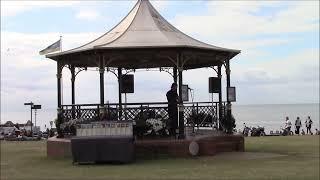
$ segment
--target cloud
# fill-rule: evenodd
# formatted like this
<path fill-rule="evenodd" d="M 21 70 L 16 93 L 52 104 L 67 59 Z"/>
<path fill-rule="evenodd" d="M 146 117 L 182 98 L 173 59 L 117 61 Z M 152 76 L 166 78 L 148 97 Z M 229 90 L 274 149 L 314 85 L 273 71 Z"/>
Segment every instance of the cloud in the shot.
<path fill-rule="evenodd" d="M 151 2 L 154 7 L 158 10 L 161 10 L 168 6 L 170 2 L 166 0 L 152 0 Z"/>
<path fill-rule="evenodd" d="M 211 1 L 207 3 L 208 12 L 197 15 L 193 15 L 191 16 L 183 14 L 178 15 L 174 20 L 174 24 L 182 30 L 190 34 L 195 34 L 202 37 L 206 37 L 206 39 L 214 39 L 219 42 L 223 39 L 228 39 L 228 40 L 240 37 L 271 34 L 271 35 L 285 33 L 304 32 L 309 31 L 318 30 L 319 26 L 318 19 L 319 21 L 319 2 L 315 1 L 291 2 L 281 3 L 273 1 L 269 2 L 247 1 Z M 271 13 L 263 14 L 264 7 L 265 8 L 273 9 Z"/>
<path fill-rule="evenodd" d="M 244 104 L 257 104 L 298 103 L 317 103 L 319 99 L 319 53 L 318 49 L 302 49 L 297 52 L 289 54 L 285 56 L 272 58 L 267 61 L 262 61 L 257 59 L 255 63 L 247 64 L 241 63 L 241 59 L 235 59 L 231 61 L 231 86 L 235 86 L 237 89 L 237 103 Z M 217 76 L 215 71 L 210 68 L 202 68 L 204 69 L 186 71 L 183 76 L 185 85 L 187 84 L 194 89 L 195 95 L 195 99 L 198 101 L 210 101 L 210 95 L 208 92 L 208 78 L 210 77 Z M 225 98 L 226 77 L 224 67 L 222 70 L 222 80 L 223 100 Z M 260 56 L 260 58 L 265 58 L 264 56 Z M 216 96 L 214 100 L 218 100 Z"/>
<path fill-rule="evenodd" d="M 100 15 L 97 11 L 93 10 L 84 10 L 86 11 L 81 11 L 76 14 L 76 18 L 83 20 L 97 20 L 100 16 Z"/>
<path fill-rule="evenodd" d="M 303 49 L 299 51 L 291 54 L 290 54 L 285 57 L 271 59 L 267 61 L 264 61 L 253 66 L 253 68 L 259 69 L 274 75 L 275 76 L 285 77 L 285 76 L 289 79 L 287 80 L 296 81 L 304 81 L 304 78 L 307 77 L 313 76 L 315 81 L 316 80 L 320 78 L 316 75 L 319 74 L 319 53 L 318 49 Z M 241 72 L 242 72 L 244 68 L 236 68 Z M 246 68 L 249 69 L 251 68 Z"/>
<path fill-rule="evenodd" d="M 271 49 L 277 47 L 288 45 L 297 44 L 304 41 L 305 36 L 296 36 L 289 33 L 304 33 L 319 30 L 318 16 L 319 10 L 313 6 L 319 2 L 292 2 L 270 1 L 209 1 L 207 4 L 207 11 L 198 15 L 178 14 L 172 21 L 174 25 L 182 31 L 202 41 L 218 46 L 243 50 L 233 61 L 238 61 L 256 63 L 262 56 L 265 60 L 274 54 Z"/>
<path fill-rule="evenodd" d="M 45 58 L 39 55 L 39 51 L 57 40 L 61 34 L 57 33 L 23 33 L 3 31 L 1 33 L 1 113 L 1 118 L 3 121 L 10 120 L 22 123 L 28 119 L 29 115 L 23 113 L 27 111 L 23 104 L 24 102 L 31 101 L 41 104 L 43 108 L 39 114 L 40 124 L 46 124 L 56 116 L 56 99 L 57 95 L 56 88 L 56 62 Z M 68 49 L 73 48 L 87 42 L 97 37 L 102 33 L 67 33 L 63 35 L 63 45 L 64 49 Z M 83 81 L 77 80 L 77 85 L 81 85 L 81 87 L 84 91 L 81 90 L 76 93 L 82 97 L 87 97 L 86 92 L 100 92 L 89 87 L 98 87 L 95 83 L 91 83 L 96 76 L 98 79 L 98 73 L 91 73 L 91 78 L 83 78 Z M 66 68 L 64 71 L 64 83 L 65 101 L 69 103 L 69 96 L 70 88 L 68 87 L 70 83 L 70 74 Z M 94 101 L 94 94 L 89 101 L 81 101 L 86 103 Z"/>
<path fill-rule="evenodd" d="M 2 37 L 1 42 L 1 55 L 2 59 L 8 66 L 12 66 L 16 68 L 30 68 L 42 66 L 46 66 L 47 62 L 43 56 L 39 56 L 39 51 L 58 40 L 61 34 L 57 33 L 39 33 L 35 34 L 31 33 L 23 33 L 3 31 L 1 33 Z M 73 48 L 81 45 L 90 41 L 95 38 L 99 37 L 103 33 L 92 33 L 67 33 L 63 34 L 62 41 L 62 46 L 64 50 Z"/>
<path fill-rule="evenodd" d="M 245 65 L 234 62 L 232 66 L 232 75 L 231 75 L 233 83 L 239 90 L 239 101 L 251 104 L 258 102 L 271 104 L 276 103 L 317 103 L 319 99 L 319 49 L 303 49 L 295 53 L 290 54 L 284 57 L 271 59 L 269 61 L 265 61 L 251 65 Z M 254 97 L 256 98 L 249 98 Z"/>
<path fill-rule="evenodd" d="M 51 8 L 66 7 L 75 5 L 79 3 L 78 1 L 1 1 L 1 16 L 14 16 L 24 12 L 33 10 L 34 9 Z"/>
<path fill-rule="evenodd" d="M 274 85 L 295 83 L 298 87 L 302 83 L 308 83 L 313 84 L 315 89 L 319 88 L 319 53 L 318 49 L 305 49 L 298 52 L 290 54 L 285 57 L 269 59 L 268 61 L 258 61 L 258 63 L 252 64 L 242 64 L 236 61 L 232 63 L 232 75 L 234 82 L 241 86 L 266 86 L 274 87 Z"/>
<path fill-rule="evenodd" d="M 51 43 L 56 41 L 59 37 L 59 33 L 43 33 L 38 34 L 10 32 L 1 32 L 3 38 L 1 40 L 1 83 L 2 81 L 1 95 L 10 93 L 2 99 L 0 103 L 5 103 L 5 107 L 15 107 L 18 98 L 21 101 L 25 99 L 40 99 L 48 107 L 54 107 L 56 94 L 56 62 L 48 59 L 46 59 L 38 54 L 39 51 Z M 72 33 L 64 35 L 63 42 L 63 46 L 67 49 L 72 48 L 96 38 L 101 33 Z M 70 79 L 67 73 L 65 77 L 66 78 Z M 54 94 L 51 96 L 45 94 L 47 94 Z"/>
<path fill-rule="evenodd" d="M 210 11 L 210 13 L 219 14 L 220 12 L 224 12 L 226 10 L 234 12 L 254 13 L 258 12 L 264 7 L 276 7 L 281 6 L 287 4 L 287 3 L 279 1 L 210 1 L 206 4 L 209 8 L 209 10 L 213 10 L 214 9 L 216 11 Z"/>

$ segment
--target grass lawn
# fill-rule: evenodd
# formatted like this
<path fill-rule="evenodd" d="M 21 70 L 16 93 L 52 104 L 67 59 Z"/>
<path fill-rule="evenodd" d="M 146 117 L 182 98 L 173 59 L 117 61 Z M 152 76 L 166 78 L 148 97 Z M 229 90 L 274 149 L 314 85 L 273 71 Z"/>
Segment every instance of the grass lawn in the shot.
<path fill-rule="evenodd" d="M 11 142 L 1 141 L 1 180 L 10 179 L 75 179 L 79 180 L 84 179 L 159 179 L 240 179 L 247 180 L 280 179 L 299 180 L 306 179 L 319 180 L 319 136 L 294 136 L 290 137 L 249 137 L 245 139 L 246 152 L 264 152 L 281 154 L 282 156 L 259 158 L 238 157 L 230 158 L 227 156 L 201 157 L 185 159 L 169 159 L 169 158 L 137 160 L 135 163 L 127 165 L 72 165 L 71 159 L 51 159 L 46 157 L 46 142 Z M 258 157 L 260 156 L 255 153 L 248 153 Z"/>

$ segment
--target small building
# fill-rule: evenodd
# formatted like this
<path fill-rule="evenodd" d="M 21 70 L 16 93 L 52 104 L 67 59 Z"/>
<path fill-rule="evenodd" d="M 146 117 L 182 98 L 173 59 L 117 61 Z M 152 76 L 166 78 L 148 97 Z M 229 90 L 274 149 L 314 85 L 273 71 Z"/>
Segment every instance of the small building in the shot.
<path fill-rule="evenodd" d="M 14 126 L 12 127 L 5 127 L 1 126 L 0 129 L 0 134 L 2 135 L 6 135 L 10 133 L 11 132 L 15 131 L 16 128 Z"/>
<path fill-rule="evenodd" d="M 7 121 L 6 123 L 2 124 L 0 124 L 0 134 L 9 134 L 9 133 L 14 131 L 17 130 L 21 130 L 23 129 L 27 131 L 31 131 L 31 125 L 32 127 L 32 131 L 36 133 L 40 132 L 40 126 L 33 126 L 33 122 L 32 124 L 30 120 L 28 120 L 26 124 L 21 124 L 17 123 L 15 124 L 11 121 Z"/>
<path fill-rule="evenodd" d="M 15 131 L 16 127 L 15 127 L 13 122 L 11 121 L 7 121 L 6 123 L 2 124 L 0 124 L 0 134 L 3 134 L 1 135 L 5 134 L 5 135 L 10 133 L 11 132 Z"/>
<path fill-rule="evenodd" d="M 31 127 L 32 127 L 32 131 L 35 133 L 41 132 L 40 131 L 40 126 L 34 126 L 33 122 L 32 124 L 30 120 L 28 120 L 27 123 L 20 127 L 20 129 L 23 129 L 27 131 L 31 131 Z"/>

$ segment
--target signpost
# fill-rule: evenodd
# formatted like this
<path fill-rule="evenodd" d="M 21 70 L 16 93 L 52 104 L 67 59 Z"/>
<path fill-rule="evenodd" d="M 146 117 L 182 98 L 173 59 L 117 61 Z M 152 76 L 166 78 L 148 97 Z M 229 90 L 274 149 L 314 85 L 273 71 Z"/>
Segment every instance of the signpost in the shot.
<path fill-rule="evenodd" d="M 28 103 L 24 103 L 24 105 L 30 105 L 30 108 L 31 112 L 30 110 L 31 116 L 31 120 L 30 118 L 31 122 L 31 133 L 33 136 L 32 129 L 32 106 L 35 104 L 32 102 Z"/>
<path fill-rule="evenodd" d="M 33 104 L 32 109 L 41 109 L 41 105 L 34 105 Z"/>
<path fill-rule="evenodd" d="M 37 109 L 41 109 L 41 105 L 34 105 L 34 103 L 32 102 L 28 102 L 30 103 L 24 103 L 24 105 L 29 105 L 30 106 L 31 114 L 31 119 L 30 117 L 31 123 L 31 134 L 33 137 L 32 125 L 33 127 L 32 120 L 32 110 L 35 109 L 35 119 L 36 117 L 36 111 Z"/>
<path fill-rule="evenodd" d="M 29 103 L 24 103 L 24 105 L 31 105 L 32 107 L 33 103 L 31 102 Z"/>
<path fill-rule="evenodd" d="M 32 108 L 33 109 L 35 110 L 35 128 L 36 126 L 36 121 L 37 109 L 41 109 L 41 105 L 33 105 Z"/>

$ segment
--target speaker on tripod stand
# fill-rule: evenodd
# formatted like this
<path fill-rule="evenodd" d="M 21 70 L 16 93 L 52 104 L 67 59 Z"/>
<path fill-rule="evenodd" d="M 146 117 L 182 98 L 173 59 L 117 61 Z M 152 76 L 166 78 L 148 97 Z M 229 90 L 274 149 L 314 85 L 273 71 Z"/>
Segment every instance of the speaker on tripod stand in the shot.
<path fill-rule="evenodd" d="M 214 115 L 214 106 L 213 93 L 222 93 L 220 92 L 221 88 L 221 78 L 217 77 L 209 77 L 209 93 L 211 93 L 212 109 L 212 118 Z M 216 125 L 218 129 L 219 126 L 219 122 L 217 118 Z M 214 119 L 212 119 L 212 123 L 215 124 L 214 121 Z"/>
<path fill-rule="evenodd" d="M 121 87 L 120 85 L 121 89 L 120 92 L 125 94 L 125 101 L 124 110 L 125 120 L 129 119 L 128 118 L 127 111 L 127 93 L 134 93 L 134 75 L 122 75 L 121 78 Z"/>

